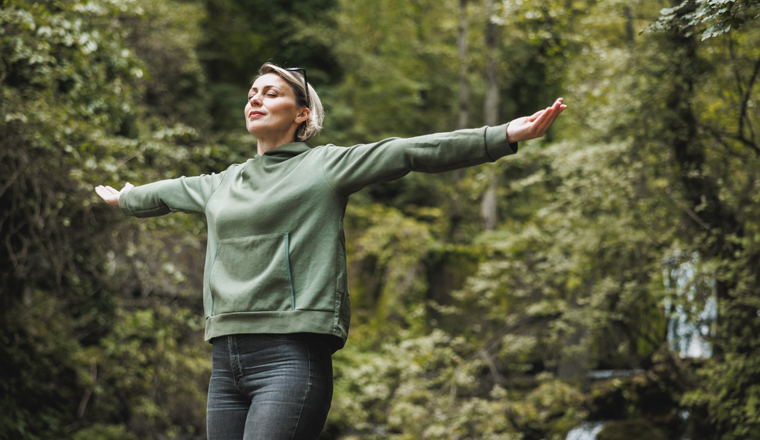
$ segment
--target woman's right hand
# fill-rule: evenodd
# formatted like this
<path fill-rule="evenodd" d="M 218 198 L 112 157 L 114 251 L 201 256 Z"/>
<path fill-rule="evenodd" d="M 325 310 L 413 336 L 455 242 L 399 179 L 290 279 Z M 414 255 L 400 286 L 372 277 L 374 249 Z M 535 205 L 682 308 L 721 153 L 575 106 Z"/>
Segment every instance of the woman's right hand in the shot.
<path fill-rule="evenodd" d="M 111 206 L 115 207 L 119 207 L 119 198 L 121 192 L 109 186 L 104 186 L 100 185 L 95 188 L 96 193 L 107 203 Z M 133 185 L 127 182 L 122 190 L 135 187 Z"/>
<path fill-rule="evenodd" d="M 510 142 L 515 142 L 538 138 L 542 137 L 557 117 L 567 106 L 563 104 L 563 98 L 558 98 L 552 106 L 537 112 L 529 117 L 518 118 L 510 122 L 507 128 L 507 138 Z"/>

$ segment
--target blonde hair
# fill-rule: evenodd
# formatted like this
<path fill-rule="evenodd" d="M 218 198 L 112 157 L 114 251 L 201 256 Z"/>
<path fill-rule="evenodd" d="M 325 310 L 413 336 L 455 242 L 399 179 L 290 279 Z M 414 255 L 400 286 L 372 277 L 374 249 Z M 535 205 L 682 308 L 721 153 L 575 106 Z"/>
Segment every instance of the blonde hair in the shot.
<path fill-rule="evenodd" d="M 321 101 L 316 92 L 309 83 L 308 87 L 309 101 L 309 118 L 300 125 L 296 132 L 296 139 L 303 142 L 307 141 L 319 133 L 322 129 L 322 125 L 324 118 L 324 110 Z M 265 63 L 261 67 L 255 80 L 264 75 L 272 73 L 276 74 L 288 83 L 294 93 L 296 100 L 296 104 L 303 107 L 307 106 L 306 90 L 304 86 L 305 82 L 303 76 L 298 71 L 289 71 L 282 68 L 271 63 Z"/>

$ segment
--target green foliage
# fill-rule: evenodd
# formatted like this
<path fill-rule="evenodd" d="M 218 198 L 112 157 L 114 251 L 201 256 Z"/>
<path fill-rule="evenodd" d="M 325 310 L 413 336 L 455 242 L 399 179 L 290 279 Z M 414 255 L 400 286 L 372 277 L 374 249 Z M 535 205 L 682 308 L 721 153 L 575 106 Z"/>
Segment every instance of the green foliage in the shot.
<path fill-rule="evenodd" d="M 562 93 L 570 105 L 545 140 L 524 143 L 515 157 L 453 175 L 412 175 L 353 195 L 345 216 L 353 319 L 348 347 L 335 355 L 336 390 L 325 439 L 561 439 L 583 419 L 609 419 L 599 438 L 677 438 L 686 430 L 693 440 L 754 438 L 760 435 L 760 365 L 756 335 L 760 330 L 760 145 L 757 138 L 760 43 L 755 2 L 688 1 L 664 10 L 660 1 L 501 1 L 491 17 L 480 2 L 466 2 L 471 126 L 481 125 L 486 22 L 498 24 L 501 120 L 532 113 Z M 210 368 L 209 345 L 203 342 L 200 298 L 205 224 L 202 218 L 176 214 L 148 221 L 125 218 L 96 199 L 91 187 L 102 182 L 114 186 L 222 170 L 250 155 L 256 142 L 236 123 L 250 79 L 263 61 L 305 66 L 328 111 L 322 142 L 343 145 L 454 129 L 457 115 L 459 2 L 382 0 L 270 2 L 102 0 L 5 2 L 0 12 L 0 137 L 0 438 L 102 439 L 204 438 L 204 396 Z M 718 320 L 704 323 L 714 357 L 683 361 L 667 344 L 668 321 L 678 308 L 694 320 L 711 298 L 717 298 Z M 484 234 L 478 205 L 495 173 L 499 227 Z M 636 374 L 589 383 L 585 376 L 589 369 L 635 370 Z M 687 265 L 692 276 L 679 284 L 677 272 Z M 669 32 L 645 32 L 662 9 L 656 27 Z"/>
<path fill-rule="evenodd" d="M 732 28 L 737 29 L 749 19 L 754 19 L 760 16 L 760 2 L 753 0 L 730 0 L 726 1 L 706 0 L 686 0 L 674 7 L 662 9 L 660 18 L 652 25 L 651 30 L 663 30 L 676 29 L 682 32 L 693 33 L 701 33 L 704 40 L 730 32 Z M 708 25 L 707 29 L 703 29 L 704 25 Z"/>
<path fill-rule="evenodd" d="M 328 20 L 300 28 L 296 38 L 302 41 L 312 41 L 331 48 L 343 74 L 340 83 L 326 90 L 325 99 L 328 116 L 325 121 L 324 137 L 327 142 L 344 145 L 373 141 L 392 136 L 415 135 L 451 129 L 454 99 L 451 88 L 456 81 L 456 49 L 451 44 L 452 33 L 456 30 L 456 16 L 448 13 L 454 7 L 453 2 L 427 1 L 410 2 L 400 1 L 378 2 L 368 1 L 342 1 Z"/>
<path fill-rule="evenodd" d="M 730 40 L 698 47 L 694 64 L 684 64 L 692 55 L 680 40 L 664 41 L 660 35 L 635 33 L 650 24 L 631 15 L 631 8 L 654 14 L 660 6 L 649 2 L 632 5 L 616 2 L 573 7 L 578 16 L 566 24 L 553 23 L 542 35 L 569 35 L 565 49 L 542 58 L 543 66 L 564 66 L 562 78 L 575 103 L 562 124 L 564 141 L 539 151 L 522 145 L 520 155 L 498 164 L 506 182 L 498 191 L 505 220 L 500 229 L 470 241 L 481 261 L 477 273 L 457 292 L 429 302 L 427 320 L 465 337 L 471 350 L 483 346 L 488 372 L 478 382 L 499 384 L 499 375 L 509 380 L 508 390 L 522 390 L 510 398 L 523 403 L 527 392 L 538 389 L 537 373 L 547 370 L 578 388 L 587 368 L 645 368 L 655 376 L 620 395 L 622 410 L 612 415 L 617 418 L 647 417 L 650 435 L 678 436 L 684 430 L 678 411 L 689 409 L 691 430 L 705 437 L 739 438 L 753 434 L 753 397 L 746 384 L 755 378 L 753 363 L 745 360 L 755 340 L 746 329 L 755 326 L 751 313 L 758 309 L 748 292 L 756 290 L 756 247 L 743 231 L 757 229 L 755 210 L 756 141 L 750 127 L 759 120 L 750 98 L 756 72 L 755 30 L 732 34 Z M 666 348 L 667 304 L 679 304 L 697 314 L 718 278 L 730 292 L 719 313 L 731 315 L 713 326 L 715 349 L 730 346 L 741 353 L 742 358 L 717 357 L 700 365 L 674 363 Z M 694 252 L 701 257 L 693 279 L 702 284 L 699 298 L 666 288 L 666 262 Z M 538 4 L 515 4 L 508 38 L 530 34 L 533 21 L 521 22 L 519 16 L 551 17 L 552 5 L 528 14 Z M 466 200 L 483 194 L 486 170 L 471 170 L 458 185 Z M 387 421 L 372 417 L 376 432 L 392 432 Z M 524 435 L 540 437 L 530 424 L 512 426 Z M 376 330 L 352 334 L 353 340 L 373 339 Z M 404 212 L 412 212 L 398 195 L 389 200 Z M 624 423 L 605 428 L 608 435 L 627 430 Z M 715 253 L 723 242 L 740 253 Z M 421 434 L 409 422 L 397 432 Z M 362 281 L 355 291 L 359 303 L 365 298 Z M 380 243 L 392 247 L 393 228 Z M 430 231 L 446 231 L 448 226 L 436 224 Z M 694 126 L 702 138 L 688 138 Z M 539 426 L 550 417 L 546 412 L 535 423 Z M 580 399 L 569 406 L 582 412 Z M 435 251 L 422 264 L 434 264 Z M 737 88 L 724 86 L 739 77 Z M 547 70 L 530 71 L 541 78 Z M 719 188 L 713 200 L 709 188 Z M 434 232 L 436 242 L 447 237 Z M 735 398 L 728 400 L 723 393 L 730 391 Z M 454 410 L 448 410 L 448 419 L 455 419 Z M 374 109 L 373 99 L 362 103 Z"/>
<path fill-rule="evenodd" d="M 584 416 L 584 412 L 572 410 L 584 400 L 582 394 L 572 387 L 547 377 L 536 389 L 523 396 L 511 393 L 499 384 L 484 390 L 482 376 L 488 372 L 487 360 L 475 353 L 471 353 L 472 348 L 463 337 L 451 337 L 438 329 L 426 336 L 408 339 L 397 345 L 385 345 L 371 353 L 356 353 L 350 348 L 336 355 L 336 394 L 328 422 L 328 428 L 343 430 L 345 439 L 363 438 L 413 439 L 420 438 L 443 439 L 468 438 L 510 439 L 523 439 L 522 430 L 540 434 L 544 438 L 559 439 Z"/>
<path fill-rule="evenodd" d="M 2 287 L 2 384 L 0 438 L 51 438 L 80 437 L 125 438 L 126 432 L 139 438 L 175 438 L 202 434 L 203 378 L 210 365 L 200 341 L 198 318 L 190 319 L 189 307 L 199 308 L 197 293 L 188 294 L 187 262 L 168 261 L 167 254 L 196 253 L 203 245 L 194 238 L 182 243 L 166 226 L 193 224 L 182 219 L 140 225 L 126 223 L 112 210 L 98 201 L 92 190 L 96 183 L 121 184 L 125 179 L 166 177 L 167 169 L 198 171 L 194 166 L 176 166 L 176 161 L 201 153 L 208 156 L 212 149 L 198 144 L 196 129 L 166 118 L 173 117 L 158 106 L 148 109 L 149 91 L 161 84 L 181 84 L 181 79 L 160 76 L 178 74 L 176 70 L 156 71 L 157 61 L 135 55 L 148 50 L 135 34 L 148 41 L 158 30 L 140 28 L 140 23 L 161 14 L 170 30 L 181 19 L 191 29 L 200 12 L 185 5 L 178 16 L 135 2 L 50 2 L 40 3 L 6 2 L 0 13 L 0 49 L 2 53 L 0 127 L 3 145 L 0 155 L 0 233 L 3 245 L 0 260 Z M 126 359 L 137 360 L 142 352 L 153 368 L 168 368 L 139 382 L 133 369 L 126 369 L 125 352 L 117 359 L 104 344 L 124 344 L 119 338 L 136 341 Z M 120 326 L 140 326 L 130 319 L 130 309 L 149 307 L 165 322 L 150 328 L 157 333 L 149 340 L 136 338 Z M 198 63 L 181 61 L 190 78 L 200 81 Z M 181 32 L 165 45 L 172 50 L 194 48 L 180 45 Z M 149 173 L 125 167 L 126 163 L 149 165 Z M 171 311 L 156 306 L 159 302 L 175 300 Z M 177 346 L 177 341 L 192 341 L 188 347 Z M 196 103 L 203 100 L 202 94 L 195 94 Z"/>
<path fill-rule="evenodd" d="M 89 419 L 107 421 L 124 406 L 132 409 L 128 424 L 130 432 L 138 438 L 151 438 L 157 431 L 169 438 L 181 438 L 196 437 L 202 434 L 202 426 L 199 422 L 204 419 L 205 386 L 209 377 L 210 345 L 200 344 L 204 323 L 196 311 L 185 308 L 156 305 L 149 309 L 140 309 L 129 312 L 120 310 L 111 333 L 102 339 L 98 347 L 89 347 L 80 356 L 89 358 L 91 365 L 96 365 L 89 376 L 81 377 L 80 381 L 92 389 L 93 404 Z"/>
<path fill-rule="evenodd" d="M 375 292 L 354 292 L 355 300 L 351 299 L 358 314 L 366 313 L 368 308 L 377 312 L 372 319 L 374 328 L 389 330 L 389 324 L 424 328 L 425 322 L 420 320 L 424 315 L 424 301 L 427 284 L 422 276 L 425 269 L 423 263 L 432 243 L 429 227 L 424 223 L 403 215 L 395 209 L 374 204 L 367 207 L 350 206 L 346 214 L 346 223 L 353 233 L 360 232 L 358 236 L 349 235 L 350 245 L 348 250 L 352 261 L 357 260 L 374 265 L 374 271 L 366 274 L 377 281 L 364 283 L 368 288 L 373 284 L 378 286 Z M 359 223 L 364 224 L 366 229 L 359 229 Z"/>
<path fill-rule="evenodd" d="M 329 26 L 330 20 L 328 13 L 336 4 L 336 0 L 266 0 L 203 0 L 206 13 L 202 23 L 202 44 L 197 51 L 209 80 L 208 86 L 210 112 L 215 130 L 230 131 L 239 130 L 243 121 L 241 111 L 245 104 L 245 97 L 254 77 L 263 63 L 270 61 L 282 66 L 307 68 L 309 81 L 316 86 L 333 83 L 340 78 L 340 70 L 332 53 L 333 47 L 316 38 L 300 38 L 299 34 L 304 26 L 322 25 Z"/>

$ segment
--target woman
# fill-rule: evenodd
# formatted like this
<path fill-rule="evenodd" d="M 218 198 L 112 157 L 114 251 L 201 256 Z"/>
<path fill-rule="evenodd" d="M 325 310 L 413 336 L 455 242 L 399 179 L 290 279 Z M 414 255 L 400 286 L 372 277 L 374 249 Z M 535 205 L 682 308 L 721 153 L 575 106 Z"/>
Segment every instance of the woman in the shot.
<path fill-rule="evenodd" d="M 329 145 L 312 148 L 303 143 L 320 131 L 324 114 L 320 99 L 302 74 L 267 63 L 262 67 L 249 92 L 244 114 L 248 131 L 257 137 L 257 154 L 243 164 L 234 164 L 222 173 L 161 181 L 138 187 L 127 184 L 121 191 L 99 185 L 95 191 L 110 205 L 120 207 L 127 216 L 150 217 L 178 211 L 205 214 L 209 223 L 203 294 L 207 339 L 213 344 L 213 369 L 209 387 L 207 423 L 208 439 L 317 439 L 324 425 L 332 398 L 332 353 L 343 347 L 347 338 L 350 314 L 343 226 L 342 221 L 349 195 L 369 184 L 399 178 L 411 171 L 438 172 L 480 164 L 517 152 L 517 141 L 541 137 L 565 106 L 559 98 L 553 106 L 503 126 L 442 133 L 406 139 L 395 138 L 346 148 Z"/>

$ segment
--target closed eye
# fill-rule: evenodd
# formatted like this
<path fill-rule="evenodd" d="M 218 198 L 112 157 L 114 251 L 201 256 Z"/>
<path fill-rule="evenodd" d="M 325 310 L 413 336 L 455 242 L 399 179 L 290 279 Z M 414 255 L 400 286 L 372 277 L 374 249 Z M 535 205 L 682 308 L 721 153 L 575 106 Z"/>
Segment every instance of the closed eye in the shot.
<path fill-rule="evenodd" d="M 279 96 L 275 93 L 269 93 L 265 96 L 270 97 L 274 97 L 272 98 Z M 247 99 L 250 101 L 256 96 L 254 95 L 249 95 Z"/>

